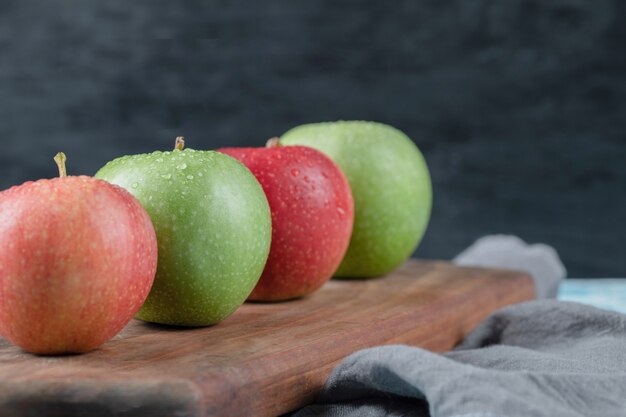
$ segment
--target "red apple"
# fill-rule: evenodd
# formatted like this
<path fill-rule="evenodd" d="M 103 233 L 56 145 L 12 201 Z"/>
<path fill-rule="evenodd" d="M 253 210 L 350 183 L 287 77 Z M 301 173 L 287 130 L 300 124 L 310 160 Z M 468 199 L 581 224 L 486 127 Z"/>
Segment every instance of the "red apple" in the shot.
<path fill-rule="evenodd" d="M 272 239 L 269 257 L 263 273 L 249 300 L 266 301 L 278 301 L 301 297 L 318 289 L 334 274 L 347 250 L 350 239 L 354 217 L 354 203 L 348 182 L 336 164 L 322 153 L 309 147 L 286 147 L 276 146 L 277 142 L 271 140 L 266 148 L 226 148 L 218 150 L 237 159 L 250 169 L 262 186 L 269 202 L 272 218 Z"/>
<path fill-rule="evenodd" d="M 29 352 L 39 354 L 82 353 L 95 349 L 120 331 L 131 319 L 146 299 L 155 275 L 157 263 L 157 244 L 155 232 L 147 213 L 138 201 L 124 189 L 91 177 L 65 177 L 64 154 L 58 154 L 57 159 L 62 178 L 25 183 L 0 193 L 0 335 Z"/>

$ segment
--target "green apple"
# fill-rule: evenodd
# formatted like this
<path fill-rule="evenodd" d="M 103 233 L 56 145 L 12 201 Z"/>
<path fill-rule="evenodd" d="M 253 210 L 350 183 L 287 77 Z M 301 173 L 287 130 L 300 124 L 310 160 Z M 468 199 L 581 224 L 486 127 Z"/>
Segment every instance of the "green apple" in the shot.
<path fill-rule="evenodd" d="M 271 237 L 271 221 L 269 205 L 260 184 L 246 167 L 233 158 L 218 152 L 186 150 L 180 137 L 175 151 L 128 156 L 111 161 L 95 175 L 100 178 L 125 188 L 139 200 L 147 211 L 155 227 L 158 244 L 158 264 L 156 277 L 151 292 L 136 317 L 144 321 L 183 326 L 203 326 L 217 323 L 235 311 L 251 293 L 260 277 L 268 256 Z"/>
<path fill-rule="evenodd" d="M 341 121 L 303 125 L 295 128 L 284 134 L 280 140 L 280 145 L 304 145 L 318 149 L 335 161 L 344 172 L 351 186 L 355 204 L 355 220 L 349 248 L 335 276 L 349 278 L 381 276 L 393 270 L 406 260 L 416 248 L 423 237 L 429 221 L 432 203 L 432 185 L 426 162 L 416 145 L 402 132 L 390 126 L 378 123 L 361 121 Z"/>

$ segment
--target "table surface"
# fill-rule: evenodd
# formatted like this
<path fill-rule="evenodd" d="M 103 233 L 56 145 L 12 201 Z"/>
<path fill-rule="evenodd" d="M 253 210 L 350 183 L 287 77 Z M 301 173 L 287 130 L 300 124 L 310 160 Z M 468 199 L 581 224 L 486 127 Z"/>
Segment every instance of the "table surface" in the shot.
<path fill-rule="evenodd" d="M 560 285 L 558 298 L 562 300 L 579 302 L 608 310 L 626 313 L 626 278 L 607 278 L 605 279 L 567 279 Z"/>

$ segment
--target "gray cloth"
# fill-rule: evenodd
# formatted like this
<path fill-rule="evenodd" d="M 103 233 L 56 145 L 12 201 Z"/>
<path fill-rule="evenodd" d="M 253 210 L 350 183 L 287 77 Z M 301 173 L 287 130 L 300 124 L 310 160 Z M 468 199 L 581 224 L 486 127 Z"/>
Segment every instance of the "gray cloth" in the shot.
<path fill-rule="evenodd" d="M 575 303 L 541 300 L 508 307 L 493 314 L 480 325 L 453 351 L 441 355 L 409 346 L 386 346 L 363 350 L 352 355 L 336 368 L 327 383 L 321 403 L 296 412 L 293 417 L 376 417 L 380 416 L 439 417 L 626 417 L 626 316 Z M 459 265 L 493 267 L 524 270 L 533 275 L 538 298 L 548 298 L 556 296 L 559 283 L 565 276 L 566 272 L 555 250 L 547 245 L 529 245 L 514 236 L 495 235 L 483 237 L 453 260 Z"/>
<path fill-rule="evenodd" d="M 606 311 L 576 303 L 540 300 L 507 307 L 491 315 L 454 351 L 441 355 L 409 346 L 386 346 L 363 350 L 352 355 L 336 368 L 327 383 L 321 404 L 310 406 L 296 413 L 293 417 L 368 417 L 389 416 L 426 417 L 626 417 L 626 315 Z"/>
<path fill-rule="evenodd" d="M 528 272 L 534 279 L 536 295 L 539 299 L 556 297 L 560 281 L 566 277 L 566 270 L 557 253 L 552 247 L 544 244 L 528 244 L 516 236 L 504 235 L 489 235 L 479 239 L 455 258 L 453 262 L 461 266 L 472 266 L 514 269 Z"/>

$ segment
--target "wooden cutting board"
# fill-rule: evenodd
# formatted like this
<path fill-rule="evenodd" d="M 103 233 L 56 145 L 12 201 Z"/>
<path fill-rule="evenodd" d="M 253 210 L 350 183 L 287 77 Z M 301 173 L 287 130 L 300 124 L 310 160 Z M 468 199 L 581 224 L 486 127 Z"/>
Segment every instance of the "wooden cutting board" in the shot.
<path fill-rule="evenodd" d="M 327 377 L 335 365 L 352 352 L 368 347 L 384 344 L 408 344 L 436 351 L 448 351 L 486 316 L 500 307 L 534 298 L 534 289 L 530 277 L 521 272 L 456 267 L 448 263 L 410 261 L 388 277 L 364 281 L 331 281 L 309 298 L 276 304 L 246 304 L 224 322 L 211 328 L 185 329 L 159 326 L 133 321 L 115 338 L 90 354 L 58 357 L 39 357 L 28 354 L 0 339 L 0 416 L 26 417 L 59 416 L 191 417 L 208 416 L 276 416 L 311 403 L 320 392 Z"/>

